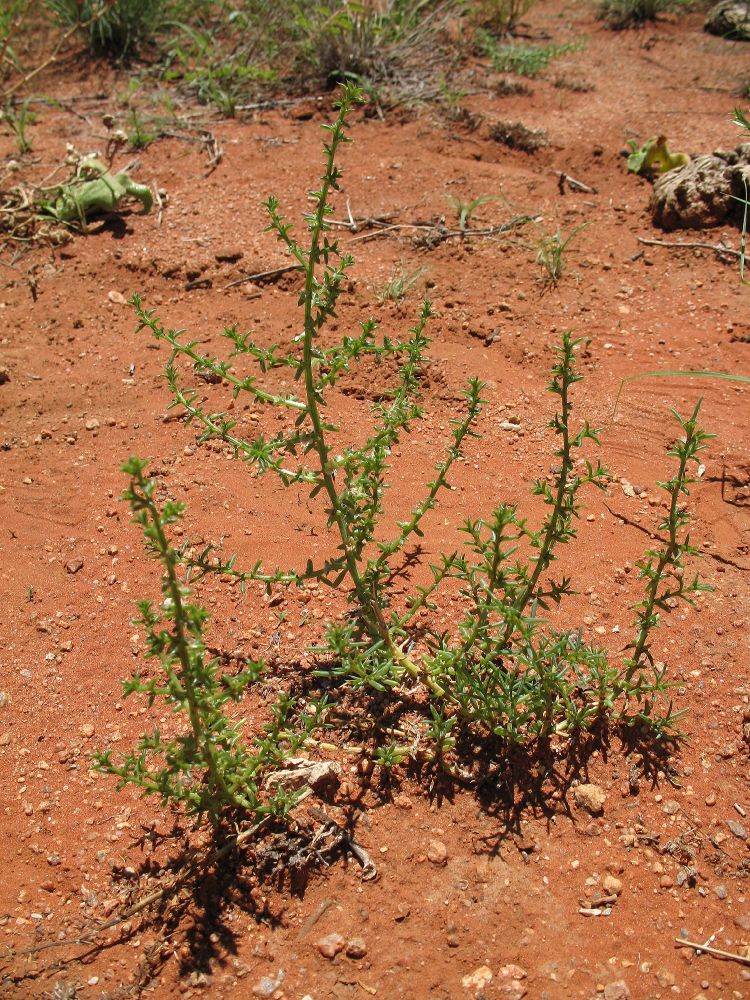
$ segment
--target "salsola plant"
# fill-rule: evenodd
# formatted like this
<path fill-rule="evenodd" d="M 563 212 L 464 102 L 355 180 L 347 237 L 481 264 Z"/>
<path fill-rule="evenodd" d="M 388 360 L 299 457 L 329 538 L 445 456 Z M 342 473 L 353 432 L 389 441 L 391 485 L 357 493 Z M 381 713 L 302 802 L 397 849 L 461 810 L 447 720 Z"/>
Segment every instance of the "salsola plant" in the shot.
<path fill-rule="evenodd" d="M 164 804 L 179 804 L 187 813 L 219 822 L 224 814 L 238 810 L 259 817 L 285 814 L 298 796 L 278 788 L 271 796 L 261 790 L 261 780 L 300 746 L 316 728 L 326 704 L 310 701 L 305 711 L 295 713 L 295 699 L 282 694 L 272 707 L 271 719 L 249 745 L 244 741 L 241 721 L 230 719 L 224 707 L 231 701 L 238 701 L 263 674 L 263 662 L 249 662 L 240 674 L 224 674 L 216 658 L 208 656 L 203 636 L 208 614 L 204 608 L 190 601 L 191 592 L 181 577 L 182 553 L 169 542 L 169 528 L 183 517 L 184 505 L 170 500 L 160 506 L 155 499 L 156 482 L 145 475 L 146 463 L 133 457 L 122 468 L 132 479 L 123 497 L 131 506 L 134 520 L 141 526 L 147 551 L 162 564 L 162 601 L 157 608 L 147 600 L 139 602 L 140 617 L 136 623 L 145 629 L 147 659 L 157 659 L 162 669 L 151 676 L 136 675 L 123 684 L 125 695 L 146 695 L 149 705 L 162 700 L 188 729 L 170 737 L 157 730 L 144 734 L 134 751 L 115 757 L 110 749 L 94 756 L 96 770 L 119 777 L 118 788 L 134 784 L 146 794 L 157 794 Z"/>
<path fill-rule="evenodd" d="M 174 405 L 201 428 L 201 440 L 221 439 L 258 474 L 273 473 L 287 487 L 322 496 L 338 544 L 322 562 L 289 569 L 255 565 L 245 570 L 210 546 L 195 554 L 181 553 L 195 579 L 210 573 L 247 583 L 305 586 L 312 579 L 346 593 L 351 613 L 327 628 L 318 661 L 319 671 L 348 685 L 405 697 L 407 688 L 422 687 L 431 708 L 426 728 L 437 753 L 450 749 L 454 726 L 483 730 L 508 743 L 584 730 L 608 719 L 647 724 L 658 734 L 670 733 L 675 717 L 670 704 L 658 706 L 668 681 L 652 662 L 649 642 L 659 611 L 703 588 L 697 579 L 685 580 L 682 560 L 692 552 L 681 497 L 687 493 L 691 466 L 706 437 L 697 424 L 697 413 L 680 423 L 684 436 L 670 449 L 678 468 L 663 487 L 671 497 L 664 548 L 648 553 L 641 567 L 646 593 L 638 612 L 633 643 L 625 659 L 613 663 L 605 651 L 586 642 L 580 630 L 556 631 L 542 616 L 572 591 L 571 579 L 549 575 L 561 546 L 575 539 L 581 491 L 588 486 L 605 489 L 609 475 L 600 462 L 584 458 L 583 450 L 598 444 L 595 429 L 573 420 L 572 388 L 582 378 L 575 364 L 579 341 L 564 333 L 549 387 L 558 404 L 550 425 L 556 437 L 557 471 L 551 483 L 541 478 L 532 489 L 547 508 L 541 526 L 532 526 L 516 505 L 500 504 L 488 516 L 465 519 L 466 549 L 441 556 L 432 567 L 429 585 L 416 587 L 406 605 L 394 605 L 392 582 L 402 560 L 422 534 L 425 517 L 436 504 L 476 427 L 483 403 L 481 382 L 473 378 L 466 387 L 464 412 L 454 419 L 444 455 L 412 512 L 389 531 L 383 514 L 392 450 L 423 415 L 418 389 L 426 358 L 430 304 L 425 302 L 407 338 L 380 337 L 372 320 L 328 347 L 319 335 L 335 311 L 353 261 L 332 236 L 328 221 L 342 174 L 337 157 L 360 93 L 347 85 L 324 144 L 325 170 L 306 219 L 308 236 L 304 244 L 296 238 L 275 197 L 265 201 L 270 226 L 301 273 L 302 330 L 287 349 L 263 346 L 233 328 L 224 331 L 232 350 L 228 360 L 200 353 L 197 342 L 168 328 L 135 297 L 140 326 L 172 349 L 166 372 Z M 326 405 L 343 374 L 362 358 L 398 361 L 398 375 L 388 400 L 374 405 L 370 433 L 361 443 L 340 448 Z M 243 437 L 233 416 L 207 409 L 199 390 L 184 383 L 184 365 L 230 384 L 232 393 L 289 413 L 289 427 L 273 436 Z M 445 588 L 462 596 L 465 614 L 454 631 L 424 626 Z M 269 389 L 262 376 L 275 369 L 288 372 L 300 385 L 299 395 Z M 403 758 L 403 751 L 395 744 L 379 751 L 378 759 L 387 764 Z M 253 366 L 248 375 L 235 369 L 239 358 Z"/>

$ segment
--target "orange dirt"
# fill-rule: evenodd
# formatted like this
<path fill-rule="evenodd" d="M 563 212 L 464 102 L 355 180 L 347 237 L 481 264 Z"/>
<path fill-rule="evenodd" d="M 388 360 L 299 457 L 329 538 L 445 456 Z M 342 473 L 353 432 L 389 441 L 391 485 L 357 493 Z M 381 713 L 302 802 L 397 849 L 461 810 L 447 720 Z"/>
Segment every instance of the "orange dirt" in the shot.
<path fill-rule="evenodd" d="M 663 235 L 650 226 L 648 183 L 625 172 L 625 138 L 666 134 L 671 148 L 702 153 L 740 141 L 730 119 L 748 48 L 703 34 L 699 15 L 668 19 L 638 32 L 607 32 L 583 4 L 535 6 L 529 24 L 561 43 L 586 36 L 586 47 L 556 60 L 525 96 L 496 97 L 487 65 L 473 66 L 462 105 L 481 118 L 452 118 L 434 110 L 356 119 L 335 218 L 387 215 L 400 225 L 453 216 L 446 197 L 496 196 L 476 211 L 474 227 L 529 213 L 541 221 L 493 239 L 449 239 L 432 248 L 415 247 L 413 229 L 341 235 L 358 259 L 337 328 L 347 332 L 372 313 L 385 333 L 405 334 L 425 285 L 435 308 L 425 422 L 398 448 L 389 511 L 395 520 L 410 509 L 439 456 L 467 378 L 477 373 L 488 384 L 480 431 L 428 525 L 424 557 L 409 584 L 423 580 L 427 560 L 460 544 L 456 526 L 508 499 L 539 516 L 527 487 L 553 464 L 546 381 L 560 330 L 590 338 L 576 409 L 603 430 L 603 458 L 617 477 L 608 495 L 588 495 L 578 541 L 564 556 L 579 592 L 562 613 L 615 652 L 623 648 L 639 588 L 632 568 L 664 512 L 656 482 L 668 469 L 664 450 L 675 430 L 668 408 L 688 412 L 702 393 L 704 422 L 713 433 L 691 501 L 703 575 L 716 591 L 664 620 L 655 648 L 668 665 L 687 738 L 669 763 L 635 757 L 618 741 L 545 761 L 512 760 L 480 791 L 398 768 L 389 777 L 344 754 L 345 779 L 327 808 L 374 858 L 379 878 L 364 882 L 353 858 L 295 876 L 256 879 L 257 856 L 196 883 L 190 917 L 170 925 L 170 910 L 141 914 L 103 936 L 105 948 L 74 944 L 22 956 L 15 952 L 74 935 L 148 892 L 185 842 L 168 813 L 88 769 L 94 747 L 127 748 L 155 719 L 135 700 L 122 701 L 120 682 L 143 662 L 143 636 L 132 624 L 135 599 L 157 595 L 158 577 L 118 496 L 125 485 L 118 464 L 130 454 L 151 456 L 162 493 L 189 502 L 185 533 L 221 543 L 241 561 L 300 566 L 327 546 L 323 509 L 228 460 L 223 446 L 197 446 L 195 429 L 166 416 L 165 351 L 134 331 L 133 291 L 171 327 L 188 329 L 206 351 L 221 351 L 218 331 L 234 322 L 266 344 L 290 337 L 300 326 L 297 278 L 226 286 L 244 275 L 271 270 L 288 262 L 266 225 L 261 199 L 276 192 L 288 220 L 298 221 L 319 170 L 320 125 L 332 116 L 328 99 L 209 124 L 224 156 L 210 173 L 201 146 L 167 138 L 139 153 L 132 175 L 169 193 L 162 219 L 126 215 L 56 249 L 41 247 L 0 264 L 0 360 L 11 376 L 0 388 L 3 707 L 0 711 L 0 754 L 5 776 L 0 924 L 6 996 L 120 997 L 146 986 L 156 996 L 364 998 L 559 997 L 750 997 L 750 967 L 674 947 L 678 935 L 743 955 L 750 944 L 747 747 L 750 418 L 747 388 L 718 380 L 664 379 L 629 383 L 613 422 L 613 402 L 623 376 L 654 369 L 704 369 L 749 374 L 748 290 L 739 283 L 737 258 L 638 243 L 638 237 L 738 245 L 737 228 Z M 234 657 L 268 655 L 279 612 L 286 611 L 269 696 L 344 604 L 339 594 L 287 592 L 275 608 L 253 588 L 244 595 L 217 582 L 198 588 L 213 614 L 211 644 Z M 105 145 L 99 79 L 68 67 L 42 85 L 63 107 L 41 109 L 18 177 L 39 183 L 62 159 L 69 141 L 83 152 Z M 388 384 L 385 373 L 364 368 L 350 377 L 334 408 L 355 441 L 367 425 L 367 404 Z M 545 290 L 534 257 L 539 236 L 582 224 L 559 285 Z M 550 144 L 532 154 L 509 150 L 489 137 L 496 119 L 547 129 Z M 407 270 L 428 269 L 403 303 L 379 303 L 376 292 L 402 260 Z M 607 794 L 602 816 L 575 805 L 574 782 L 596 782 Z M 333 933 L 365 943 L 329 960 L 317 942 Z M 241 410 L 244 425 L 277 429 L 276 414 Z M 602 892 L 617 897 L 605 915 L 584 915 Z M 594 189 L 590 194 L 559 187 L 558 170 Z M 493 977 L 482 989 L 461 981 L 484 965 Z M 1 163 L 18 158 L 9 135 L 0 136 Z M 585 91 L 553 86 L 555 78 L 589 84 Z M 218 409 L 226 398 L 221 387 L 205 387 Z"/>

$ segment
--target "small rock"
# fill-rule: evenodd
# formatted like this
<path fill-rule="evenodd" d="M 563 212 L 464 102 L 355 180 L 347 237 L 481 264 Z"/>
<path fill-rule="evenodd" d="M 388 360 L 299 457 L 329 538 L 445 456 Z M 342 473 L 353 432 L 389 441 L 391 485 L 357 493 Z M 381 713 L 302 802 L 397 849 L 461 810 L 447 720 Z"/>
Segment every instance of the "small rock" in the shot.
<path fill-rule="evenodd" d="M 676 978 L 674 974 L 666 968 L 661 968 L 655 975 L 659 985 L 664 988 L 674 986 L 676 982 Z"/>
<path fill-rule="evenodd" d="M 744 826 L 737 821 L 732 820 L 728 820 L 726 825 L 734 836 L 744 841 L 747 840 L 747 832 Z"/>
<path fill-rule="evenodd" d="M 108 298 L 110 302 L 117 304 L 124 305 L 128 303 L 124 295 L 120 292 L 115 290 L 111 290 L 108 294 Z"/>
<path fill-rule="evenodd" d="M 603 993 L 605 1000 L 630 1000 L 631 994 L 626 982 L 623 980 L 617 980 L 606 985 Z"/>
<path fill-rule="evenodd" d="M 427 853 L 428 860 L 433 864 L 441 866 L 447 864 L 448 853 L 446 845 L 441 841 L 434 839 L 429 842 Z"/>
<path fill-rule="evenodd" d="M 81 570 L 84 564 L 83 558 L 77 557 L 67 562 L 65 566 L 66 570 L 70 575 L 75 574 Z"/>
<path fill-rule="evenodd" d="M 718 899 L 723 900 L 727 898 L 727 889 L 723 884 L 719 884 L 713 889 Z"/>
<path fill-rule="evenodd" d="M 285 977 L 284 970 L 279 970 L 274 978 L 263 976 L 252 988 L 253 997 L 268 998 L 272 997 L 280 987 Z"/>
<path fill-rule="evenodd" d="M 4 384 L 10 381 L 10 370 L 5 365 L 0 365 L 0 385 Z"/>
<path fill-rule="evenodd" d="M 324 957 L 331 960 L 337 956 L 346 946 L 346 942 L 343 936 L 335 932 L 329 934 L 317 941 L 316 946 L 320 954 Z"/>
<path fill-rule="evenodd" d="M 465 975 L 462 979 L 462 986 L 467 990 L 476 994 L 484 989 L 493 980 L 493 975 L 488 966 L 484 965 L 474 970 L 472 973 Z"/>
<path fill-rule="evenodd" d="M 680 811 L 680 803 L 673 799 L 669 799 L 663 804 L 662 810 L 665 814 L 670 815 L 674 815 Z"/>
<path fill-rule="evenodd" d="M 750 40 L 750 9 L 746 0 L 722 0 L 708 11 L 704 27 L 706 31 L 726 39 L 739 40 Z"/>
<path fill-rule="evenodd" d="M 713 806 L 717 803 L 717 798 L 716 793 L 713 791 L 706 796 L 705 801 L 706 806 Z"/>
<path fill-rule="evenodd" d="M 394 805 L 398 808 L 405 810 L 410 810 L 413 806 L 412 800 L 408 796 L 404 794 L 398 794 L 394 799 Z"/>
<path fill-rule="evenodd" d="M 611 874 L 606 874 L 602 881 L 602 888 L 606 894 L 618 896 L 622 893 L 623 885 L 622 881 Z"/>
<path fill-rule="evenodd" d="M 352 959 L 363 959 L 367 953 L 367 945 L 363 938 L 359 937 L 352 938 L 347 944 L 345 952 L 347 956 Z"/>
<path fill-rule="evenodd" d="M 97 430 L 100 426 L 100 421 L 96 418 L 91 418 L 85 422 L 85 429 L 89 431 Z"/>
<path fill-rule="evenodd" d="M 517 980 L 510 980 L 499 985 L 498 993 L 500 997 L 510 1000 L 522 1000 L 526 996 L 528 991 L 526 986 L 521 982 Z"/>
<path fill-rule="evenodd" d="M 595 784 L 584 784 L 577 786 L 574 790 L 574 799 L 577 806 L 584 809 L 594 816 L 602 814 L 604 810 L 604 804 L 606 799 L 606 795 L 603 789 L 599 786 Z"/>
<path fill-rule="evenodd" d="M 80 725 L 79 732 L 84 738 L 89 739 L 94 735 L 95 729 L 94 725 L 90 723 Z"/>
<path fill-rule="evenodd" d="M 515 964 L 509 964 L 500 968 L 499 973 L 500 978 L 506 980 L 510 979 L 515 980 L 522 980 L 527 977 L 527 973 L 525 969 Z"/>

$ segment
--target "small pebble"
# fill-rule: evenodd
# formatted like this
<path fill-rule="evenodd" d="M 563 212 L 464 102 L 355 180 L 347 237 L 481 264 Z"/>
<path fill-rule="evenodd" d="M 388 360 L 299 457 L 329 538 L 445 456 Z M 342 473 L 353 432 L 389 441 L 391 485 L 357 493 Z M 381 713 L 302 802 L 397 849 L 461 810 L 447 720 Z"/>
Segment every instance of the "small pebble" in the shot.
<path fill-rule="evenodd" d="M 492 981 L 493 975 L 488 966 L 484 965 L 474 970 L 473 972 L 466 975 L 462 978 L 462 986 L 467 990 L 472 992 L 476 995 L 483 990 Z"/>
<path fill-rule="evenodd" d="M 595 784 L 581 784 L 574 789 L 574 800 L 579 807 L 584 809 L 592 815 L 600 815 L 604 810 L 604 804 L 606 799 L 606 795 L 603 789 L 599 786 Z"/>
<path fill-rule="evenodd" d="M 364 958 L 367 953 L 367 946 L 365 941 L 360 937 L 353 938 L 347 943 L 345 952 L 347 956 L 352 959 L 359 959 Z"/>
<path fill-rule="evenodd" d="M 604 988 L 603 995 L 606 1000 L 630 1000 L 632 994 L 624 980 L 618 980 L 607 984 Z"/>
<path fill-rule="evenodd" d="M 608 874 L 602 879 L 602 888 L 607 895 L 613 895 L 618 896 L 622 893 L 623 885 L 621 880 L 612 875 Z"/>
<path fill-rule="evenodd" d="M 447 863 L 448 853 L 446 845 L 442 841 L 436 840 L 431 840 L 428 845 L 427 856 L 428 860 L 433 864 L 438 865 L 444 865 Z"/>
<path fill-rule="evenodd" d="M 346 946 L 346 940 L 339 934 L 334 932 L 325 936 L 316 942 L 316 946 L 320 954 L 324 957 L 331 960 L 337 956 Z"/>
<path fill-rule="evenodd" d="M 664 988 L 674 986 L 676 982 L 676 978 L 674 974 L 666 968 L 661 968 L 655 975 L 660 986 Z"/>

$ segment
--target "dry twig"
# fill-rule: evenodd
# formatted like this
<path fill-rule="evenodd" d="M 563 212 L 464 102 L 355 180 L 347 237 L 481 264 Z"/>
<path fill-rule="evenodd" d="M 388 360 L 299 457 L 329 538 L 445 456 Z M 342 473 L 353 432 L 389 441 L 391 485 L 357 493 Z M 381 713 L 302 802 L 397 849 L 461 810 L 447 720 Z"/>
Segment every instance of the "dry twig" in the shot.
<path fill-rule="evenodd" d="M 688 940 L 680 938 L 675 938 L 675 943 L 680 946 L 695 949 L 698 953 L 703 952 L 710 954 L 714 956 L 738 962 L 742 964 L 750 965 L 750 956 L 745 956 L 729 952 L 701 943 L 692 942 Z"/>
<path fill-rule="evenodd" d="M 565 194 L 565 183 L 573 191 L 595 194 L 597 190 L 565 173 L 561 171 L 556 171 L 558 178 L 558 185 L 560 194 Z"/>
<path fill-rule="evenodd" d="M 729 256 L 740 257 L 742 252 L 727 246 L 722 242 L 715 244 L 696 242 L 666 241 L 642 237 L 638 237 L 638 242 L 647 245 L 671 248 L 688 249 L 702 249 L 712 251 L 716 253 L 720 256 Z"/>
<path fill-rule="evenodd" d="M 224 286 L 224 290 L 232 288 L 245 283 L 275 278 L 292 271 L 302 269 L 298 263 L 293 265 L 288 265 L 267 271 L 244 276 L 231 282 Z"/>

